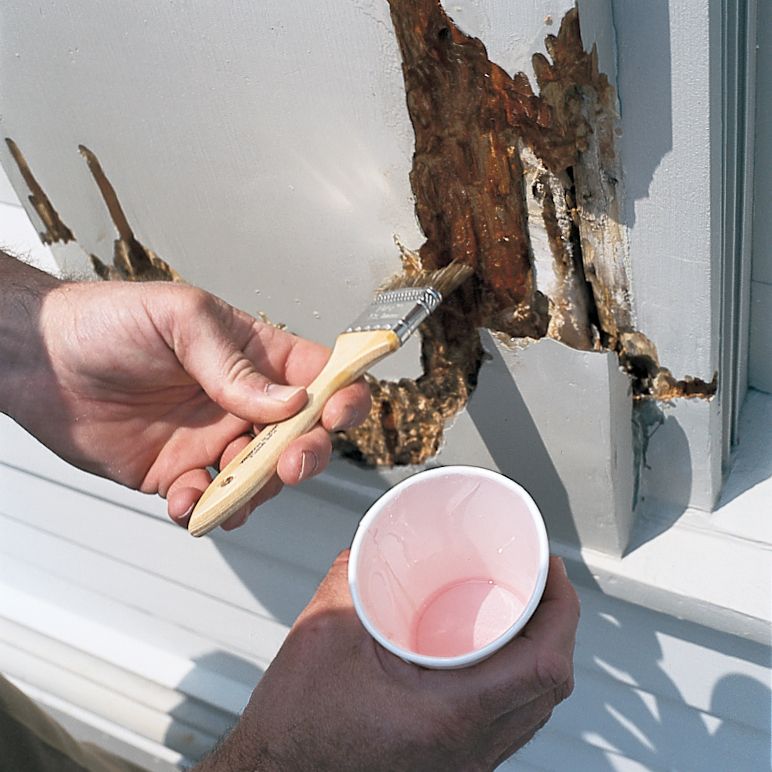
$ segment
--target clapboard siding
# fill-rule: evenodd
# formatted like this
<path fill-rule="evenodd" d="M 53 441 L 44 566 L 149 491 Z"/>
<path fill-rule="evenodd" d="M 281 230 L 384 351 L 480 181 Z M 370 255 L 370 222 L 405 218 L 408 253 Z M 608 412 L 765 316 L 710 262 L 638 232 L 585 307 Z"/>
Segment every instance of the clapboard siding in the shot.
<path fill-rule="evenodd" d="M 293 490 L 259 514 L 254 530 L 195 541 L 166 520 L 52 479 L 72 477 L 68 467 L 38 450 L 46 476 L 0 465 L 0 577 L 1 667 L 24 682 L 191 759 L 204 750 L 235 717 L 285 633 L 292 616 L 310 594 L 338 547 L 345 543 L 358 515 Z M 594 589 L 582 587 L 583 614 L 576 654 L 577 685 L 574 697 L 557 711 L 548 727 L 508 765 L 512 769 L 595 770 L 689 769 L 720 770 L 741 762 L 750 769 L 766 758 L 769 696 L 764 647 L 611 598 Z"/>
<path fill-rule="evenodd" d="M 238 534 L 220 535 L 214 539 L 194 540 L 183 530 L 168 521 L 89 496 L 82 491 L 3 465 L 0 472 L 4 495 L 0 511 L 23 513 L 22 521 L 34 530 L 69 541 L 96 557 L 139 568 L 147 574 L 174 585 L 185 587 L 253 614 L 277 617 L 286 623 L 293 619 L 312 595 L 320 577 L 335 555 L 350 539 L 356 520 L 349 512 L 346 532 L 324 513 L 326 505 L 293 491 L 285 493 L 279 513 L 269 506 L 256 515 L 255 523 Z M 266 554 L 272 543 L 282 543 L 282 551 L 291 551 L 294 544 L 299 548 L 291 562 L 280 555 Z M 273 540 L 260 539 L 261 523 L 275 517 Z M 288 528 L 283 534 L 277 533 L 277 522 Z M 208 572 L 200 570 L 205 563 Z"/>
<path fill-rule="evenodd" d="M 216 599 L 204 593 L 196 593 L 194 606 L 191 602 L 192 590 L 174 580 L 148 572 L 141 568 L 80 547 L 58 537 L 8 519 L 2 525 L 3 537 L 2 553 L 29 556 L 24 565 L 48 569 L 56 578 L 84 588 L 97 588 L 100 595 L 165 620 L 185 630 L 196 630 L 202 618 L 207 620 L 212 641 L 240 655 L 252 657 L 263 666 L 267 666 L 284 637 L 286 628 L 261 610 L 248 610 L 235 606 L 224 599 Z M 259 639 L 254 635 L 259 628 Z"/>

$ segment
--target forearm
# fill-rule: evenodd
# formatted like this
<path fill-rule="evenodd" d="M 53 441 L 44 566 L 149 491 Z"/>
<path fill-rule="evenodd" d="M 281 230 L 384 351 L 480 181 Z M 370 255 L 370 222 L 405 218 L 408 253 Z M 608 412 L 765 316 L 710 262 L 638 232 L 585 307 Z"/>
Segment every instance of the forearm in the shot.
<path fill-rule="evenodd" d="M 40 310 L 46 294 L 60 283 L 57 279 L 0 251 L 0 411 L 15 417 L 19 396 L 32 387 L 33 374 L 39 371 L 43 355 L 39 325 Z"/>

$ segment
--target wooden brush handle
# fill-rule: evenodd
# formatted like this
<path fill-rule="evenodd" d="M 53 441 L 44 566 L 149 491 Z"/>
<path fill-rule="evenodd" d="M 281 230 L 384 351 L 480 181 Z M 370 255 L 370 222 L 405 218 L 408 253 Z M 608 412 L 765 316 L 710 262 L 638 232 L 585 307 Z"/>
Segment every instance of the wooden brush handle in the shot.
<path fill-rule="evenodd" d="M 308 401 L 301 411 L 284 421 L 268 425 L 220 472 L 200 498 L 190 518 L 188 529 L 193 536 L 204 535 L 224 521 L 245 504 L 269 481 L 275 472 L 281 454 L 291 442 L 310 430 L 319 420 L 326 402 L 334 393 L 353 382 L 377 361 L 397 349 L 401 345 L 397 336 L 391 329 L 341 334 L 337 339 L 330 357 L 324 368 L 307 389 Z"/>

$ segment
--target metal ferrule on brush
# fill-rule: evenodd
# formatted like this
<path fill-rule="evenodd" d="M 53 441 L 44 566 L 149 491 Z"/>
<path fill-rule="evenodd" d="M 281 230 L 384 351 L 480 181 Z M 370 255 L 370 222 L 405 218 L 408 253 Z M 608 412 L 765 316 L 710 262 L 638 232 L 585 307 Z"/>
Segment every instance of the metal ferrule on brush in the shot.
<path fill-rule="evenodd" d="M 402 344 L 439 305 L 443 298 L 436 289 L 416 287 L 385 291 L 376 296 L 367 310 L 361 314 L 345 332 L 357 332 L 379 330 L 393 330 Z"/>

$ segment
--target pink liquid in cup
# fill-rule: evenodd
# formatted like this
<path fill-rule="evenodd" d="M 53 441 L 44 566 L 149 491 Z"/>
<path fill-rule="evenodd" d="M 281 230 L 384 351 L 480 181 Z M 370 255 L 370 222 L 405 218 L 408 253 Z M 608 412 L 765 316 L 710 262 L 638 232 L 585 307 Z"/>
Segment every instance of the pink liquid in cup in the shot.
<path fill-rule="evenodd" d="M 450 466 L 419 473 L 396 486 L 377 501 L 364 517 L 352 545 L 349 576 L 354 605 L 365 627 L 380 643 L 402 658 L 428 667 L 448 668 L 465 666 L 484 659 L 509 640 L 522 628 L 539 603 L 546 579 L 548 552 L 546 530 L 535 503 L 520 486 L 500 474 L 476 467 Z"/>
<path fill-rule="evenodd" d="M 442 589 L 424 605 L 416 618 L 412 649 L 421 654 L 438 657 L 453 657 L 463 655 L 482 648 L 501 636 L 518 618 L 525 607 L 525 602 L 512 591 L 490 580 L 468 579 Z"/>

